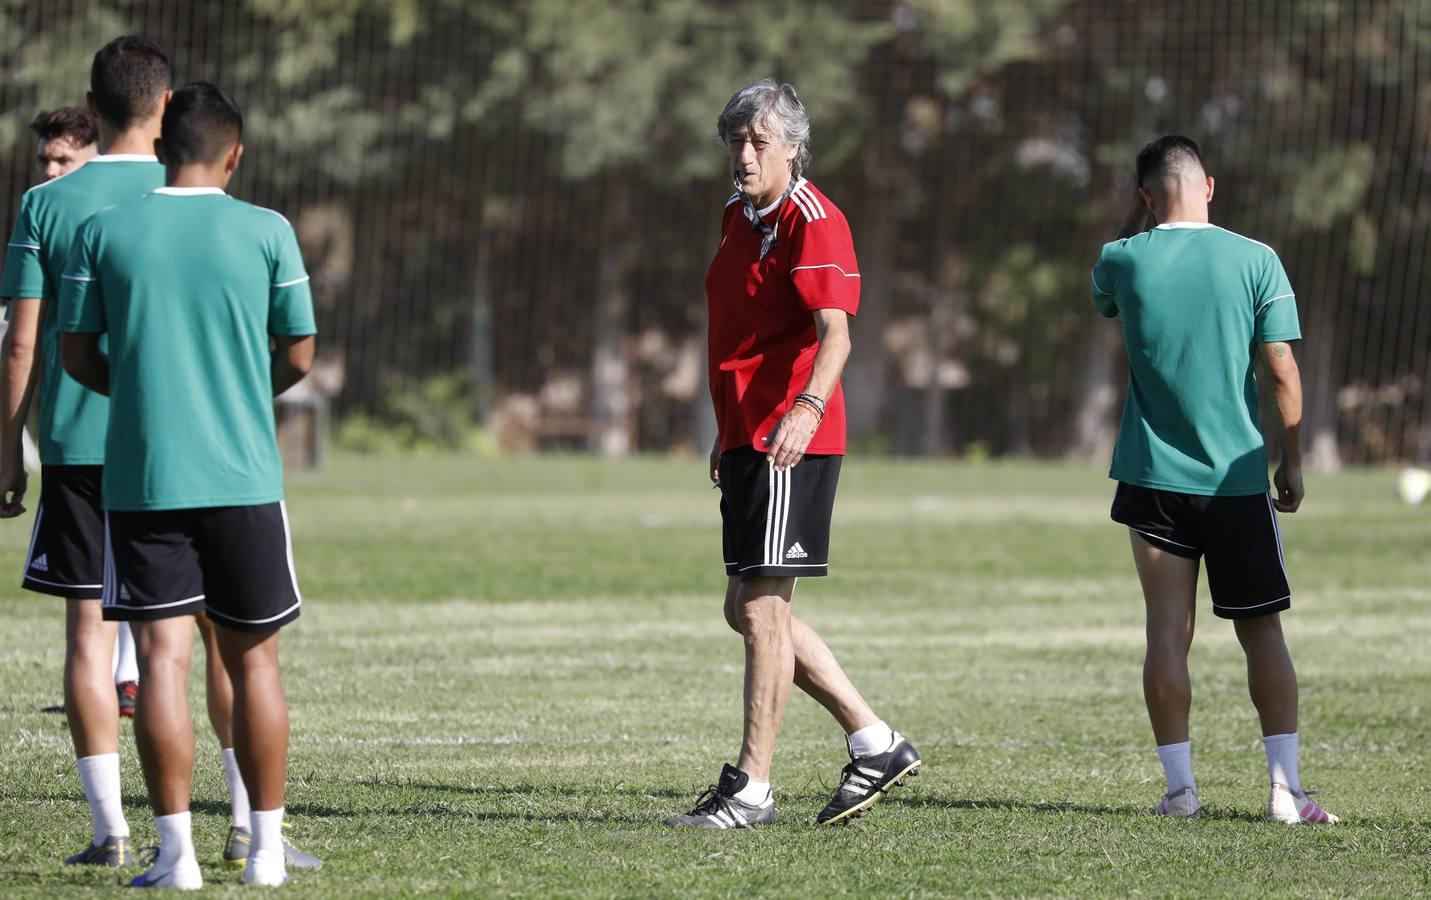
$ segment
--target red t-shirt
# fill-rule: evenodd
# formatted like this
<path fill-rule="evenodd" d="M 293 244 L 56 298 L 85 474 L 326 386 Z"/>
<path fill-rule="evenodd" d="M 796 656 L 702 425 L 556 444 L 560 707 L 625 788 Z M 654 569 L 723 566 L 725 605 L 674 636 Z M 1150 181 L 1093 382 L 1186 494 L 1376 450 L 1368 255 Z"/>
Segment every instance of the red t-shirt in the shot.
<path fill-rule="evenodd" d="M 807 387 L 819 343 L 812 310 L 831 308 L 855 315 L 859 305 L 860 279 L 849 226 L 838 208 L 803 178 L 785 201 L 761 211 L 763 220 L 775 228 L 776 244 L 762 257 L 763 236 L 747 217 L 745 205 L 738 193 L 726 203 L 720 246 L 705 279 L 709 310 L 709 378 L 723 452 L 747 445 L 763 452 L 769 449 L 765 442 L 797 395 Z M 846 425 L 842 388 L 838 384 L 826 403 L 825 415 L 806 452 L 812 454 L 841 454 L 845 453 Z"/>

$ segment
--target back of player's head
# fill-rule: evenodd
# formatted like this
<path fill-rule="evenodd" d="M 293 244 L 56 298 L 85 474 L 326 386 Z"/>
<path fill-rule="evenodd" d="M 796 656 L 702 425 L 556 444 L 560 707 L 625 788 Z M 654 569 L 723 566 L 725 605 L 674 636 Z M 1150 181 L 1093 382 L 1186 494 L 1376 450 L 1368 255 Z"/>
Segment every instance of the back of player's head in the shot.
<path fill-rule="evenodd" d="M 163 115 L 161 139 L 166 165 L 173 166 L 216 163 L 242 138 L 243 117 L 236 103 L 218 87 L 205 81 L 187 85 L 175 92 Z"/>
<path fill-rule="evenodd" d="M 1149 187 L 1151 181 L 1159 178 L 1181 180 L 1191 177 L 1202 179 L 1205 175 L 1199 144 L 1186 136 L 1169 134 L 1161 137 L 1147 144 L 1137 156 L 1136 169 L 1139 187 Z"/>
<path fill-rule="evenodd" d="M 91 94 L 98 116 L 115 128 L 122 131 L 152 116 L 159 110 L 164 94 L 172 87 L 172 68 L 167 54 L 153 41 L 132 34 L 113 39 L 96 53 L 91 68 Z"/>
<path fill-rule="evenodd" d="M 97 139 L 97 127 L 94 119 L 87 110 L 79 107 L 61 107 L 51 111 L 42 111 L 30 123 L 30 129 L 40 141 L 52 141 L 63 138 L 77 148 L 83 148 L 95 143 Z"/>

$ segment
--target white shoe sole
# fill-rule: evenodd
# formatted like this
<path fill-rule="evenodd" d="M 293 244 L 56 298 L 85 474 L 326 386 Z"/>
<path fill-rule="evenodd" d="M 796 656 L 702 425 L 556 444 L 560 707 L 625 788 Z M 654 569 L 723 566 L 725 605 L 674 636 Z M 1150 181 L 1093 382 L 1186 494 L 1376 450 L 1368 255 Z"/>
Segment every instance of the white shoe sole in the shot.
<path fill-rule="evenodd" d="M 878 802 L 891 788 L 902 785 L 906 778 L 917 776 L 923 760 L 917 760 L 897 775 L 882 789 L 877 791 L 860 803 L 841 813 L 819 824 L 825 826 L 837 824 L 858 817 Z"/>

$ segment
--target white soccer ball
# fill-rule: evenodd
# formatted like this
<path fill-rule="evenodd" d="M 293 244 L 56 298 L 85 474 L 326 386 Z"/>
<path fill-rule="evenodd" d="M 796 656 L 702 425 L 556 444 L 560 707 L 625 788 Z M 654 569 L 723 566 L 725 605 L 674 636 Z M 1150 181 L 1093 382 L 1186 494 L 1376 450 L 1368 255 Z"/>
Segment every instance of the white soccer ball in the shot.
<path fill-rule="evenodd" d="M 1418 468 L 1407 468 L 1402 470 L 1398 478 L 1397 491 L 1400 498 L 1409 505 L 1419 505 L 1431 492 L 1431 471 Z"/>

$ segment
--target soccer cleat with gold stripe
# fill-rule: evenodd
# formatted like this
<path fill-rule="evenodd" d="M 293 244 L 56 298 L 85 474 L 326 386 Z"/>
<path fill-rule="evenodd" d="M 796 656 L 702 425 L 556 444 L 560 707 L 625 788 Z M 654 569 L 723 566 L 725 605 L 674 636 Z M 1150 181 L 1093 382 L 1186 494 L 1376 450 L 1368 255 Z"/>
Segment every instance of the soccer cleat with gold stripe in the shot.
<path fill-rule="evenodd" d="M 120 867 L 134 865 L 134 859 L 129 836 L 107 836 L 101 844 L 97 845 L 91 843 L 83 850 L 66 858 L 65 865 L 88 865 L 106 867 Z"/>

